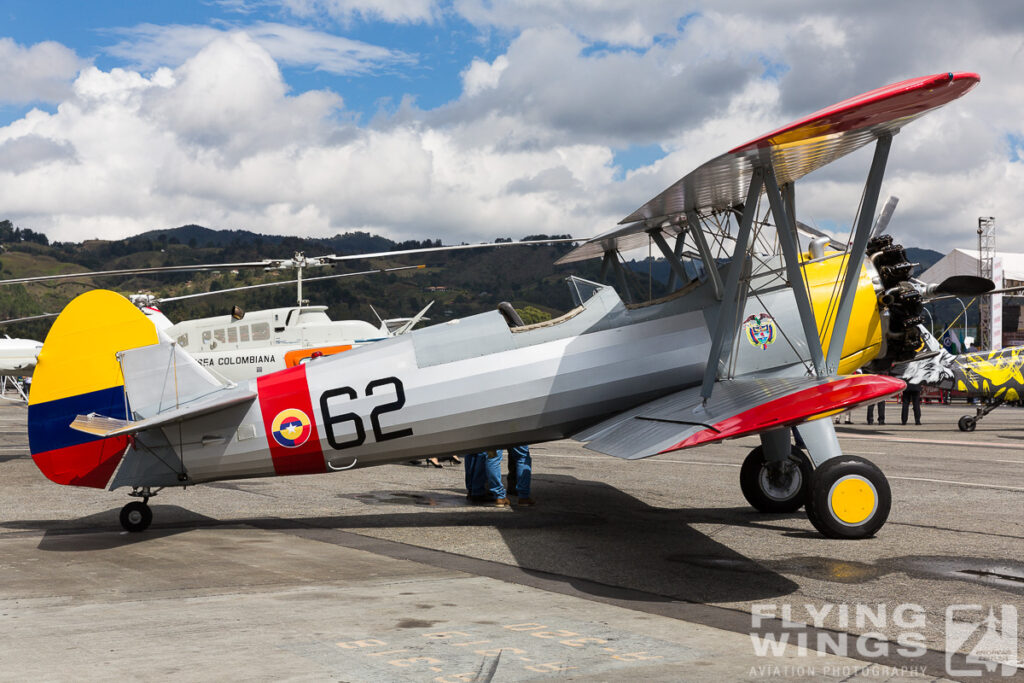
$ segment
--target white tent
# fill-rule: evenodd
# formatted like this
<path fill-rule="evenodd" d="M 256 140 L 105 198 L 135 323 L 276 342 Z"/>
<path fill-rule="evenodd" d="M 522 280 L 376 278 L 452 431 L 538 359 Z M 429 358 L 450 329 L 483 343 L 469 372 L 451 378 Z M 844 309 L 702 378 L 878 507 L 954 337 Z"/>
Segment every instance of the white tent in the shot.
<path fill-rule="evenodd" d="M 979 258 L 977 249 L 970 249 L 956 248 L 923 273 L 915 277 L 923 281 L 938 283 L 953 275 L 979 275 L 978 265 Z M 1004 281 L 1024 281 L 1024 253 L 1002 252 L 995 252 L 995 258 L 1002 260 Z"/>

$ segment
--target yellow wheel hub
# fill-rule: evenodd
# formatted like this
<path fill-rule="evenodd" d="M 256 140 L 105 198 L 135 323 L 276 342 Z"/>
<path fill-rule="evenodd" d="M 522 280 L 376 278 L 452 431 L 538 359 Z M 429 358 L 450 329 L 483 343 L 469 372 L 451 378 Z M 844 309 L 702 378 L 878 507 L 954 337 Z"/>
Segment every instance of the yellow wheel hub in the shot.
<path fill-rule="evenodd" d="M 859 476 L 850 475 L 839 480 L 832 488 L 829 499 L 833 514 L 841 522 L 848 525 L 857 525 L 865 522 L 872 516 L 877 508 L 878 497 L 874 487 L 869 481 Z"/>

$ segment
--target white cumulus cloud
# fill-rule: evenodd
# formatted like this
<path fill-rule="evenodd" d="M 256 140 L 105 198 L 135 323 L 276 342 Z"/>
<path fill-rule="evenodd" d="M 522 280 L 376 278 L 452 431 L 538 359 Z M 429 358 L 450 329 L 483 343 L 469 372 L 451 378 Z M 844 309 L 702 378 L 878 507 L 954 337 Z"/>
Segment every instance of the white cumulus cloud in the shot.
<path fill-rule="evenodd" d="M 71 82 L 87 62 L 76 55 L 74 51 L 58 43 L 50 41 L 42 42 L 26 47 L 9 38 L 0 38 L 0 104 L 24 104 L 38 102 L 58 102 L 68 95 Z"/>

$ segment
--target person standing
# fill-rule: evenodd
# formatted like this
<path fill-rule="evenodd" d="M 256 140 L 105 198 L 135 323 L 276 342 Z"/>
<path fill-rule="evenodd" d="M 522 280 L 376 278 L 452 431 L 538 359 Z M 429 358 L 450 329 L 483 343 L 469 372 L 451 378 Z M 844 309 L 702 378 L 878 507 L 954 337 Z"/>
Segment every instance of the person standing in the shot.
<path fill-rule="evenodd" d="M 486 452 L 468 454 L 464 456 L 464 465 L 467 499 L 472 503 L 484 503 L 490 501 L 490 497 L 487 492 Z"/>
<path fill-rule="evenodd" d="M 510 496 L 513 492 L 517 497 L 517 506 L 531 506 L 535 503 L 530 494 L 531 483 L 532 461 L 528 445 L 506 447 L 508 458 L 507 492 Z"/>
<path fill-rule="evenodd" d="M 502 482 L 501 470 L 502 452 L 498 449 L 486 451 L 485 464 L 485 486 L 488 496 L 485 504 L 497 507 L 506 507 L 510 505 L 505 488 Z"/>
<path fill-rule="evenodd" d="M 874 412 L 877 405 L 878 417 L 878 424 L 883 425 L 885 424 L 885 401 L 883 400 L 873 404 L 868 405 L 867 410 L 867 424 L 873 424 Z"/>
<path fill-rule="evenodd" d="M 921 385 L 917 383 L 912 383 L 908 382 L 902 396 L 902 402 L 901 421 L 903 425 L 907 424 L 909 409 L 912 403 L 915 422 L 916 425 L 921 425 L 921 409 L 920 405 L 921 399 Z"/>

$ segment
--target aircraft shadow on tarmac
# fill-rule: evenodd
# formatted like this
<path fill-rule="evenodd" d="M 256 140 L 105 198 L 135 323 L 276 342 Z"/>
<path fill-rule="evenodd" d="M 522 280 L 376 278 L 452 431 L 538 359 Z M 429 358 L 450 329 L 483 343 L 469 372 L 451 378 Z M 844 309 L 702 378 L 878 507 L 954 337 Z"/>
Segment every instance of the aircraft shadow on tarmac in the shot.
<path fill-rule="evenodd" d="M 130 534 L 119 529 L 116 509 L 60 522 L 35 520 L 5 522 L 4 527 L 46 530 L 38 549 L 61 552 L 104 550 L 168 537 L 200 527 L 249 525 L 281 531 L 318 529 L 347 530 L 371 529 L 489 527 L 497 530 L 523 572 L 567 582 L 583 592 L 623 597 L 622 588 L 643 592 L 633 599 L 722 603 L 765 599 L 794 593 L 797 584 L 771 569 L 740 554 L 692 526 L 699 523 L 749 527 L 752 534 L 771 534 L 793 529 L 770 524 L 774 520 L 804 515 L 764 515 L 747 508 L 656 508 L 605 483 L 551 474 L 534 478 L 533 492 L 541 504 L 527 509 L 467 508 L 464 493 L 454 491 L 342 493 L 338 497 L 360 500 L 372 508 L 390 508 L 364 514 L 293 518 L 236 518 L 220 522 L 177 506 L 153 504 L 155 522 L 147 532 Z M 412 504 L 424 509 L 412 512 L 393 509 Z"/>

